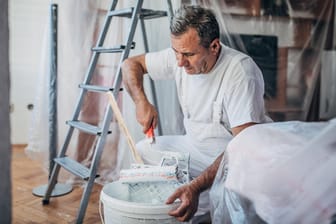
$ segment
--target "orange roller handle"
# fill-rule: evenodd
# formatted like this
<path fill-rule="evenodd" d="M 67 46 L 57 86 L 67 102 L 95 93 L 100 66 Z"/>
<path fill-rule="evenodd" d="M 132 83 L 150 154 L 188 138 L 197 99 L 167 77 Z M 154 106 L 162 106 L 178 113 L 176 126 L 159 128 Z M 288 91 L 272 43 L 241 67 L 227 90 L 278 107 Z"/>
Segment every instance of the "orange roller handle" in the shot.
<path fill-rule="evenodd" d="M 155 140 L 154 127 L 152 126 L 147 130 L 146 135 L 146 136 L 150 143 L 155 143 Z"/>

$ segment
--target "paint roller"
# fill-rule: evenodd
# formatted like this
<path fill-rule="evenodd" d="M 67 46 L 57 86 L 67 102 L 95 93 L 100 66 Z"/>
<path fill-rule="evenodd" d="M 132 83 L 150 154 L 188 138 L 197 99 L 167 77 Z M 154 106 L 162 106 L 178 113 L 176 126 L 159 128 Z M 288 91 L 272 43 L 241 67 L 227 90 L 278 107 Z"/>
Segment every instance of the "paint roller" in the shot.
<path fill-rule="evenodd" d="M 120 176 L 119 180 L 123 183 L 133 183 L 146 182 L 169 181 L 178 181 L 178 159 L 175 155 L 171 156 L 164 154 L 160 162 L 160 166 L 145 165 L 141 157 L 137 151 L 133 140 L 127 127 L 113 94 L 111 92 L 107 92 L 109 103 L 112 109 L 120 127 L 126 138 L 134 159 L 138 163 L 132 164 L 130 169 L 124 169 L 120 171 Z M 154 130 L 152 126 L 146 134 L 147 138 L 150 143 L 155 143 Z"/>

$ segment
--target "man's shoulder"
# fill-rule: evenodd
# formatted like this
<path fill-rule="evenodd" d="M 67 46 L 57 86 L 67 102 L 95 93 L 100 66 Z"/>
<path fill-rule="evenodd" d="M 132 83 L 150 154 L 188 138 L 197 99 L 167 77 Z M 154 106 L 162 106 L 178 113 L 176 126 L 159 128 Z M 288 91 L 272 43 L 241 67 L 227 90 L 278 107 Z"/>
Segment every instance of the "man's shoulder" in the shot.
<path fill-rule="evenodd" d="M 251 57 L 246 54 L 242 52 L 230 47 L 223 44 L 222 45 L 221 44 L 222 48 L 221 54 L 224 60 L 228 60 L 232 62 L 237 61 L 241 61 L 247 59 L 248 59 Z"/>
<path fill-rule="evenodd" d="M 148 72 L 149 75 L 154 79 L 169 79 L 173 78 L 175 73 L 176 73 L 176 69 L 177 65 L 175 56 L 173 51 L 172 48 L 167 48 L 162 50 L 150 52 L 146 54 L 146 64 Z"/>

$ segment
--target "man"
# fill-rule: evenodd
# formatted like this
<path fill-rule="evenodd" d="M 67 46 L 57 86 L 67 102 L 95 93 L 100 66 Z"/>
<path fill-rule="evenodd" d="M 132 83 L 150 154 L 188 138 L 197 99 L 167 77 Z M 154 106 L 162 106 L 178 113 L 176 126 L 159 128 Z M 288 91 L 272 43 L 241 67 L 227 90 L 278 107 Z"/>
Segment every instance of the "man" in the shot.
<path fill-rule="evenodd" d="M 156 138 L 155 149 L 185 152 L 190 154 L 190 176 L 197 179 L 179 189 L 168 199 L 167 203 L 171 203 L 179 197 L 182 201 L 181 207 L 170 213 L 181 221 L 189 220 L 198 209 L 198 215 L 209 211 L 207 192 L 202 192 L 210 187 L 213 180 L 224 150 L 231 139 L 244 129 L 254 124 L 266 122 L 268 118 L 265 114 L 263 97 L 264 93 L 264 83 L 262 75 L 259 69 L 250 57 L 223 45 L 219 39 L 219 25 L 214 15 L 210 10 L 195 6 L 183 6 L 176 12 L 170 23 L 171 39 L 171 48 L 157 52 L 149 53 L 129 58 L 125 60 L 122 67 L 123 81 L 135 104 L 137 121 L 142 125 L 144 133 L 152 126 L 157 126 L 158 114 L 154 106 L 148 100 L 143 89 L 143 76 L 148 73 L 152 79 L 175 79 L 177 87 L 178 96 L 184 117 L 185 135 L 173 136 L 161 136 Z M 150 158 L 146 158 L 146 147 L 144 142 L 139 142 L 137 148 L 146 162 L 151 162 Z M 198 201 L 200 192 L 202 198 Z"/>

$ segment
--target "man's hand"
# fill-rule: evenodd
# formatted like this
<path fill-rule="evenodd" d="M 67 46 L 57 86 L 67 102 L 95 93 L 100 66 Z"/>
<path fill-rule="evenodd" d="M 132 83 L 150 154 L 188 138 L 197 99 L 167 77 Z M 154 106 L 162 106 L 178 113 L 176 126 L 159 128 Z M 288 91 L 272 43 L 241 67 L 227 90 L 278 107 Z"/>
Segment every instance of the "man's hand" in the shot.
<path fill-rule="evenodd" d="M 143 132 L 146 133 L 148 129 L 152 126 L 155 128 L 157 124 L 158 119 L 158 115 L 157 111 L 154 106 L 147 101 L 148 100 L 142 100 L 144 101 L 136 102 L 136 116 L 137 120 L 143 128 Z"/>
<path fill-rule="evenodd" d="M 197 211 L 200 192 L 198 188 L 191 183 L 187 184 L 180 187 L 167 199 L 166 204 L 170 204 L 173 203 L 178 197 L 181 201 L 181 203 L 178 208 L 174 210 L 169 212 L 169 215 L 173 216 L 177 218 L 177 220 L 184 222 L 190 220 L 196 212 Z"/>
<path fill-rule="evenodd" d="M 166 204 L 170 204 L 174 202 L 178 197 L 181 201 L 180 206 L 176 209 L 170 212 L 169 211 L 169 215 L 176 217 L 180 221 L 187 221 L 191 219 L 196 212 L 198 207 L 198 203 L 200 194 L 205 190 L 210 188 L 212 184 L 224 153 L 221 153 L 213 163 L 204 171 L 196 178 L 192 180 L 189 184 L 184 185 L 179 188 L 167 199 Z"/>

